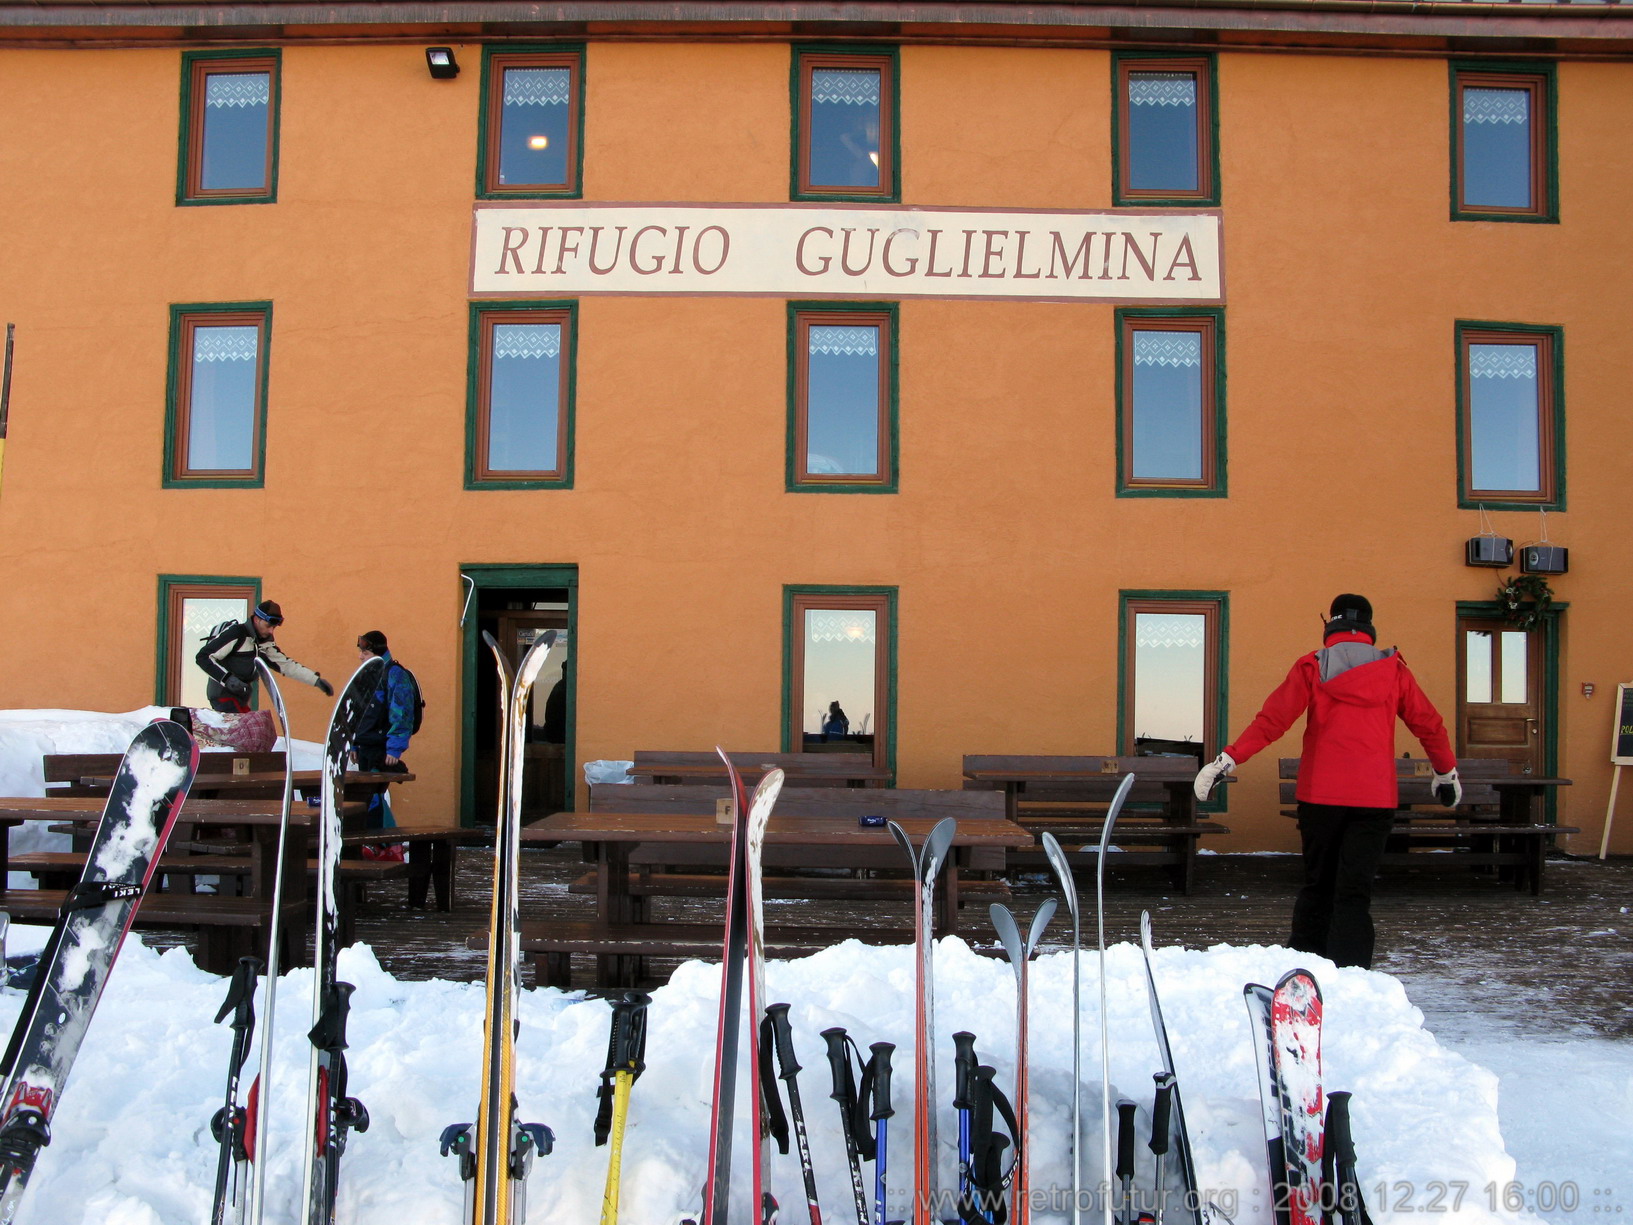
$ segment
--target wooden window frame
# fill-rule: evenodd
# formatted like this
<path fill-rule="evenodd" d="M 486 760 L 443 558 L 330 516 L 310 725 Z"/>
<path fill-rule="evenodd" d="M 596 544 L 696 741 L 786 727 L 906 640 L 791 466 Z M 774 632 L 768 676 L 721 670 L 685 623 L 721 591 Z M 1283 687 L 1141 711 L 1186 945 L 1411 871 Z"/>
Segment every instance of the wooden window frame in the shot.
<path fill-rule="evenodd" d="M 573 482 L 573 449 L 576 378 L 577 301 L 478 302 L 470 304 L 470 351 L 467 404 L 466 489 L 570 489 Z M 499 323 L 555 323 L 562 328 L 557 421 L 557 468 L 548 472 L 489 468 L 487 462 L 492 360 L 492 326 Z"/>
<path fill-rule="evenodd" d="M 178 304 L 171 307 L 163 488 L 258 488 L 264 485 L 269 354 L 272 323 L 272 302 L 207 304 Z M 252 429 L 253 466 L 248 469 L 190 469 L 187 460 L 192 410 L 192 337 L 200 325 L 258 327 L 256 393 Z"/>
<path fill-rule="evenodd" d="M 583 167 L 585 46 L 579 44 L 526 47 L 488 46 L 483 50 L 476 193 L 477 199 L 575 199 L 583 196 Z M 568 68 L 571 73 L 571 93 L 567 126 L 569 145 L 565 159 L 567 182 L 559 185 L 503 185 L 499 183 L 503 118 L 503 81 L 506 68 Z"/>
<path fill-rule="evenodd" d="M 1451 219 L 1457 220 L 1559 223 L 1557 157 L 1557 89 L 1553 65 L 1525 65 L 1453 62 L 1450 66 Z M 1531 206 L 1521 208 L 1465 204 L 1463 197 L 1465 163 L 1463 109 L 1463 91 L 1471 85 L 1478 88 L 1525 89 L 1530 95 Z"/>
<path fill-rule="evenodd" d="M 782 752 L 803 752 L 804 678 L 804 614 L 809 610 L 864 610 L 876 613 L 873 765 L 894 772 L 896 759 L 895 731 L 896 721 L 897 657 L 896 631 L 898 591 L 896 587 L 870 587 L 798 585 L 784 587 L 784 655 Z"/>
<path fill-rule="evenodd" d="M 192 664 L 198 645 L 189 651 L 181 640 L 184 623 L 182 613 L 184 600 L 207 598 L 242 598 L 248 600 L 248 608 L 253 609 L 262 600 L 260 577 L 224 576 L 159 575 L 158 594 L 154 705 L 175 706 L 180 704 L 182 669 Z"/>
<path fill-rule="evenodd" d="M 1224 497 L 1228 495 L 1226 408 L 1225 325 L 1223 308 L 1120 308 L 1115 312 L 1117 357 L 1115 392 L 1117 408 L 1117 497 Z M 1172 478 L 1134 478 L 1133 333 L 1137 331 L 1193 332 L 1202 335 L 1202 477 L 1196 480 Z"/>
<path fill-rule="evenodd" d="M 792 122 L 790 199 L 794 201 L 845 201 L 889 203 L 900 202 L 900 131 L 899 52 L 895 49 L 829 46 L 794 46 L 790 78 Z M 811 73 L 818 68 L 875 68 L 881 72 L 879 185 L 877 189 L 813 186 L 809 178 L 811 118 Z"/>
<path fill-rule="evenodd" d="M 788 492 L 849 493 L 896 493 L 899 489 L 898 453 L 899 413 L 899 304 L 893 302 L 845 303 L 804 301 L 788 303 L 788 419 L 786 476 Z M 879 327 L 881 350 L 878 361 L 879 415 L 877 434 L 877 471 L 875 475 L 813 474 L 806 470 L 809 411 L 809 328 L 814 325 L 870 325 Z"/>
<path fill-rule="evenodd" d="M 1167 204 L 1188 207 L 1217 207 L 1221 202 L 1217 77 L 1214 55 L 1171 55 L 1159 53 L 1128 52 L 1112 54 L 1112 161 L 1114 206 L 1145 206 Z M 1127 97 L 1129 74 L 1139 72 L 1191 72 L 1197 76 L 1197 188 L 1189 191 L 1165 189 L 1135 189 L 1129 185 L 1131 176 L 1129 161 L 1131 146 Z"/>
<path fill-rule="evenodd" d="M 1126 590 L 1119 593 L 1118 742 L 1120 755 L 1133 756 L 1138 730 L 1134 713 L 1136 640 L 1134 626 L 1137 613 L 1200 614 L 1206 618 L 1206 641 L 1204 664 L 1209 692 L 1204 695 L 1204 733 L 1202 762 L 1210 761 L 1221 751 L 1228 706 L 1228 679 L 1227 675 L 1229 614 L 1227 593 L 1220 591 L 1184 591 Z M 1209 803 L 1209 808 L 1223 808 L 1223 796 Z"/>
<path fill-rule="evenodd" d="M 1465 509 L 1562 510 L 1566 508 L 1563 329 L 1557 326 L 1471 321 L 1458 321 L 1455 328 L 1458 506 Z M 1524 344 L 1536 347 L 1537 359 L 1539 479 L 1542 487 L 1535 495 L 1526 491 L 1478 490 L 1472 487 L 1473 448 L 1472 395 L 1468 350 L 1472 344 Z"/>
<path fill-rule="evenodd" d="M 281 52 L 276 48 L 182 53 L 181 109 L 176 203 L 181 206 L 276 203 L 281 105 Z M 200 185 L 205 119 L 205 78 L 216 73 L 241 73 L 263 71 L 269 74 L 269 106 L 264 189 L 206 189 Z"/>

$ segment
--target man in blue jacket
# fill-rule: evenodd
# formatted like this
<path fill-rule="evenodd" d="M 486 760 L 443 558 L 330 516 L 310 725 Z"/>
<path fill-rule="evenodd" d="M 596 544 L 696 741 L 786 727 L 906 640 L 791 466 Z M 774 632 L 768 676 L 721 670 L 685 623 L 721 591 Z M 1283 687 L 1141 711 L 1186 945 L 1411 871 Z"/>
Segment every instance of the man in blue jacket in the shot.
<path fill-rule="evenodd" d="M 408 768 L 402 761 L 416 727 L 419 704 L 417 683 L 407 669 L 393 659 L 384 632 L 376 630 L 361 635 L 357 641 L 361 663 L 377 657 L 386 662 L 379 681 L 362 713 L 354 741 L 354 755 L 357 768 L 362 771 L 407 772 Z M 393 828 L 396 824 L 390 810 L 389 798 L 382 792 L 371 798 L 366 821 L 366 828 Z"/>

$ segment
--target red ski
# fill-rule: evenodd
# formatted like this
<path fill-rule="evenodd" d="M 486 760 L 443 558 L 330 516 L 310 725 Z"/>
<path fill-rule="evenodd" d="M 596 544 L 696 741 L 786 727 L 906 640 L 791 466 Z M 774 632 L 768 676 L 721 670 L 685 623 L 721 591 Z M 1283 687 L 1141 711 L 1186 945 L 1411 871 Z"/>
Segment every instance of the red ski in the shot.
<path fill-rule="evenodd" d="M 1321 1195 L 1324 1140 L 1324 1116 L 1320 1048 L 1323 1004 L 1319 987 L 1310 972 L 1297 968 L 1282 977 L 1273 994 L 1271 1008 L 1271 1038 L 1287 1175 L 1287 1203 L 1290 1225 L 1324 1225 Z"/>

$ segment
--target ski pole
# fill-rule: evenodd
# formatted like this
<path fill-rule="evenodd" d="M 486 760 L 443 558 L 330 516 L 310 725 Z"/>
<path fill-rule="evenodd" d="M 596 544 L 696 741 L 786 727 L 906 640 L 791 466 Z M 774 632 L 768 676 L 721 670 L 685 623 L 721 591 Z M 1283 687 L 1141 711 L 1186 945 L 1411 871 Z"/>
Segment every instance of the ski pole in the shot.
<path fill-rule="evenodd" d="M 1165 1160 L 1169 1147 L 1169 1133 L 1172 1097 L 1175 1079 L 1171 1073 L 1163 1072 L 1154 1075 L 1155 1091 L 1149 1147 L 1154 1156 L 1154 1189 L 1152 1215 L 1153 1225 L 1162 1225 L 1166 1193 L 1164 1181 Z"/>
<path fill-rule="evenodd" d="M 821 1225 L 821 1216 L 802 1102 L 799 1094 L 797 1075 L 801 1069 L 795 1054 L 787 1002 L 768 1005 L 767 1015 L 772 1024 L 773 1038 L 780 1071 L 778 1077 L 786 1082 L 789 1102 L 789 1113 L 800 1164 L 812 1225 Z"/>
<path fill-rule="evenodd" d="M 237 1094 L 241 1070 L 246 1060 L 254 1023 L 254 995 L 256 980 L 262 966 L 254 957 L 242 957 L 231 980 L 227 996 L 215 1018 L 217 1025 L 230 1015 L 233 1034 L 224 1104 L 211 1120 L 211 1132 L 220 1145 L 214 1195 L 212 1225 L 226 1225 L 228 1200 L 237 1205 L 236 1219 L 242 1220 L 247 1205 L 239 1178 L 248 1159 L 245 1143 L 246 1110 L 238 1105 Z M 229 1177 L 233 1186 L 229 1198 Z"/>
<path fill-rule="evenodd" d="M 641 992 L 631 992 L 612 1006 L 607 1065 L 602 1074 L 594 1133 L 596 1146 L 611 1143 L 601 1219 L 604 1225 L 614 1225 L 618 1218 L 622 1149 L 631 1086 L 645 1069 L 646 1011 L 651 997 Z"/>
<path fill-rule="evenodd" d="M 869 1064 L 869 1076 L 872 1082 L 870 1098 L 872 1105 L 869 1117 L 874 1124 L 876 1225 L 887 1225 L 887 1183 L 888 1121 L 894 1114 L 890 1096 L 891 1058 L 895 1048 L 893 1043 L 879 1042 L 869 1046 L 873 1056 Z"/>
<path fill-rule="evenodd" d="M 1013 1132 L 1017 1131 L 1012 1109 L 993 1082 L 995 1071 L 990 1065 L 980 1065 L 973 1070 L 971 1088 L 971 1152 L 970 1191 L 966 1202 L 959 1206 L 965 1220 L 991 1223 L 1002 1208 L 1004 1188 L 1007 1180 L 1002 1168 L 1003 1149 L 1011 1144 L 1010 1138 L 994 1131 L 993 1116 L 996 1108 Z"/>
<path fill-rule="evenodd" d="M 953 1034 L 954 1050 L 955 1084 L 953 1104 L 958 1114 L 958 1130 L 959 1194 L 961 1199 L 968 1196 L 970 1188 L 972 1083 L 978 1061 L 975 1051 L 975 1036 L 966 1030 Z"/>
<path fill-rule="evenodd" d="M 1356 1157 L 1350 1121 L 1350 1091 L 1336 1091 L 1328 1094 L 1328 1110 L 1326 1124 L 1326 1155 L 1330 1163 L 1327 1179 L 1330 1198 L 1328 1219 L 1338 1218 L 1346 1225 L 1372 1225 L 1370 1215 L 1362 1198 L 1356 1170 Z"/>
<path fill-rule="evenodd" d="M 843 1027 L 834 1027 L 821 1032 L 826 1044 L 833 1086 L 830 1096 L 840 1107 L 842 1118 L 842 1130 L 856 1211 L 858 1225 L 869 1225 L 868 1203 L 860 1163 L 861 1158 L 855 1121 L 858 1105 L 858 1094 L 848 1047 L 848 1035 Z"/>
<path fill-rule="evenodd" d="M 1134 1156 L 1136 1115 L 1137 1108 L 1134 1102 L 1123 1098 L 1117 1105 L 1118 1116 L 1117 1159 L 1116 1172 L 1120 1185 L 1121 1219 L 1124 1225 L 1133 1225 L 1132 1184 L 1135 1168 Z"/>

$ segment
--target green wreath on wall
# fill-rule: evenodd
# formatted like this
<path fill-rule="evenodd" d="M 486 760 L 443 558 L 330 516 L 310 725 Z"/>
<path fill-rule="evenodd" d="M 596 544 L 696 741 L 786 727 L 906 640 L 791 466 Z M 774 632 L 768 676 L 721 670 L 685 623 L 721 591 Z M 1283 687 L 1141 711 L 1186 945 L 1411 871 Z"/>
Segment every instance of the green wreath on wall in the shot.
<path fill-rule="evenodd" d="M 1524 630 L 1533 629 L 1540 623 L 1553 599 L 1553 593 L 1544 575 L 1525 573 L 1510 577 L 1506 576 L 1496 595 L 1502 607 L 1504 619 Z"/>

